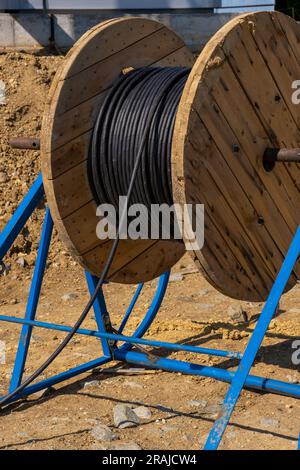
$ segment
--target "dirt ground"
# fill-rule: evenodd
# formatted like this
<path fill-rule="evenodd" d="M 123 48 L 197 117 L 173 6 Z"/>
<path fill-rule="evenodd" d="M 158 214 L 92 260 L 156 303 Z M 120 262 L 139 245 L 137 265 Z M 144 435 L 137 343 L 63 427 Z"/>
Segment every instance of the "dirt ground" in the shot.
<path fill-rule="evenodd" d="M 144 369 L 113 363 L 104 367 L 104 373 L 98 369 L 59 385 L 47 397 L 33 396 L 2 412 L 0 416 L 0 449 L 90 449 L 119 448 L 133 443 L 143 449 L 198 449 L 202 447 L 213 422 L 217 415 L 228 386 L 212 379 Z M 39 136 L 43 107 L 50 84 L 56 69 L 63 58 L 43 51 L 31 52 L 1 52 L 0 57 L 0 79 L 6 84 L 6 104 L 0 105 L 0 227 L 1 231 L 39 171 L 39 152 L 11 150 L 8 144 L 9 136 Z M 255 324 L 255 320 L 264 305 L 231 300 L 219 293 L 205 281 L 201 274 L 191 272 L 170 282 L 162 307 L 147 336 L 152 338 L 243 352 Z M 241 396 L 221 445 L 221 449 L 296 449 L 299 430 L 300 403 L 296 399 L 245 390 Z M 88 294 L 83 271 L 68 254 L 54 232 L 37 319 L 71 325 L 75 322 L 88 299 Z M 300 337 L 300 284 L 283 297 L 278 316 L 274 319 L 252 370 L 253 374 L 300 384 L 299 368 L 292 364 L 292 342 Z M 24 229 L 5 260 L 9 272 L 0 278 L 0 313 L 20 316 L 24 314 L 39 238 L 39 233 L 45 210 L 42 203 Z M 102 355 L 98 339 L 77 336 L 63 353 L 44 373 L 44 378 Z M 65 333 L 36 329 L 33 334 L 25 375 L 35 370 L 58 345 Z M 6 343 L 6 364 L 0 364 L 0 395 L 4 394 L 9 384 L 20 328 L 7 323 L 0 323 L 0 339 Z M 151 417 L 137 427 L 125 429 L 114 429 L 113 410 L 117 403 L 127 403 L 134 407 L 143 404 L 151 410 Z M 110 284 L 104 287 L 114 325 L 118 325 L 134 291 L 133 287 Z M 150 282 L 145 285 L 125 333 L 131 332 L 138 325 L 151 301 L 157 282 Z M 196 355 L 192 353 L 168 353 L 168 357 L 234 370 L 235 360 Z M 91 433 L 97 423 L 107 424 L 117 434 L 118 440 L 108 443 L 99 442 Z M 186 255 L 172 271 L 182 273 L 193 271 L 190 258 Z M 95 329 L 95 322 L 91 314 L 83 326 Z M 154 350 L 155 354 L 166 357 L 166 351 Z M 239 316 L 240 308 L 246 313 L 247 319 Z M 72 294 L 64 301 L 63 294 Z"/>

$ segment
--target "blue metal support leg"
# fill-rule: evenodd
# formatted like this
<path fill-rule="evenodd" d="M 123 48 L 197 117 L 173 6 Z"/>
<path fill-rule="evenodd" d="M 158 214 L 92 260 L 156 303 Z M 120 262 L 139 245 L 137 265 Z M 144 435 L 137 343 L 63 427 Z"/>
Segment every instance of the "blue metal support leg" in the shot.
<path fill-rule="evenodd" d="M 4 229 L 0 234 L 0 262 L 2 260 L 8 251 L 18 235 L 37 206 L 41 200 L 44 195 L 44 191 L 42 177 L 40 173 L 35 182 L 28 192 L 15 212 L 7 224 Z"/>
<path fill-rule="evenodd" d="M 291 274 L 294 266 L 300 253 L 300 228 L 299 226 L 291 244 L 285 259 L 269 295 L 266 303 L 252 335 L 226 395 L 223 405 L 223 411 L 220 417 L 216 420 L 205 445 L 204 450 L 213 450 L 217 449 L 219 445 L 237 401 L 248 376 L 256 356 L 276 309 Z"/>
<path fill-rule="evenodd" d="M 42 231 L 40 244 L 32 280 L 31 287 L 25 314 L 25 320 L 34 320 L 38 304 L 46 263 L 50 243 L 52 234 L 53 224 L 49 208 L 47 208 Z M 32 331 L 32 326 L 23 324 L 20 335 L 19 343 L 9 390 L 9 393 L 21 384 L 23 374 Z"/>
<path fill-rule="evenodd" d="M 143 284 L 138 286 L 118 330 L 113 330 L 102 290 L 94 303 L 94 313 L 97 326 L 97 331 L 80 328 L 77 333 L 99 338 L 104 354 L 91 361 L 81 364 L 63 372 L 28 386 L 19 394 L 13 397 L 11 401 L 15 400 L 71 378 L 114 360 L 189 374 L 210 377 L 230 384 L 223 406 L 223 414 L 216 420 L 206 442 L 205 449 L 217 449 L 243 387 L 300 398 L 300 386 L 266 378 L 250 375 L 251 368 L 294 266 L 300 253 L 300 227 L 299 227 L 275 282 L 246 349 L 243 355 L 236 352 L 157 341 L 143 338 L 156 316 L 164 298 L 169 278 L 169 272 L 162 275 L 159 280 L 156 292 L 144 318 L 134 333 L 128 336 L 122 334 L 141 292 Z M 49 209 L 47 209 L 27 306 L 24 318 L 0 315 L 0 320 L 23 325 L 21 332 L 9 391 L 14 390 L 21 382 L 33 327 L 38 327 L 69 332 L 73 327 L 38 321 L 35 319 L 52 231 L 53 224 Z M 41 174 L 36 181 L 5 228 L 0 235 L 0 263 L 43 196 L 44 192 Z M 221 357 L 233 357 L 241 361 L 239 367 L 234 372 L 215 367 L 170 359 L 148 354 L 146 346 L 174 351 L 182 350 L 195 353 L 213 355 Z M 86 277 L 89 290 L 92 296 L 98 282 L 96 277 L 86 271 Z M 118 342 L 123 342 L 122 346 L 116 347 Z M 138 345 L 142 353 L 132 349 L 138 349 Z"/>
<path fill-rule="evenodd" d="M 49 209 L 47 209 L 35 268 L 26 310 L 25 318 L 15 318 L 14 322 L 22 325 L 19 343 L 9 390 L 11 392 L 21 383 L 31 338 L 32 329 L 40 323 L 35 318 L 46 262 L 52 232 L 53 224 Z M 110 321 L 102 290 L 94 304 L 94 312 L 98 330 L 97 334 L 101 342 L 103 350 L 103 356 L 72 368 L 64 372 L 40 381 L 27 387 L 12 399 L 12 402 L 22 397 L 56 384 L 94 368 L 106 364 L 114 358 L 112 352 L 116 349 L 114 336 L 110 334 Z M 40 173 L 37 179 L 0 235 L 0 262 L 7 253 L 11 246 L 44 195 L 42 177 Z M 133 335 L 136 339 L 143 336 L 153 321 L 158 311 L 168 284 L 169 273 L 165 273 L 159 280 L 158 287 L 151 304 L 143 320 Z M 139 285 L 136 293 L 125 315 L 122 324 L 123 329 L 133 309 L 143 286 Z M 99 280 L 86 271 L 87 282 L 91 295 L 93 292 Z M 45 327 L 65 330 L 63 326 L 50 323 Z M 1 319 L 9 321 L 14 318 L 1 315 Z M 124 344 L 121 349 L 131 348 L 131 344 Z M 123 340 L 127 338 L 119 337 Z"/>
<path fill-rule="evenodd" d="M 140 283 L 137 288 L 135 293 L 125 314 L 123 319 L 119 327 L 118 332 L 120 334 L 122 333 L 129 319 L 132 312 L 139 297 L 142 290 L 144 284 L 142 283 Z"/>
<path fill-rule="evenodd" d="M 108 314 L 106 305 L 102 289 L 101 289 L 93 305 L 95 319 L 97 324 L 98 329 L 100 333 L 105 333 L 107 330 L 107 323 Z M 90 294 L 92 296 L 94 292 L 98 282 L 98 278 L 94 276 L 87 271 L 85 273 Z M 109 340 L 106 338 L 101 338 L 101 342 L 104 356 L 111 357 L 111 349 L 109 344 Z"/>

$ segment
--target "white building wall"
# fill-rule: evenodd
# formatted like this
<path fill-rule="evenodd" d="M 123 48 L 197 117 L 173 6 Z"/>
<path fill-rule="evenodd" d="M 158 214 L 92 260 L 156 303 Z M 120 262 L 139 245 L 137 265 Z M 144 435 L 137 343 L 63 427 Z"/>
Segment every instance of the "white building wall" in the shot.
<path fill-rule="evenodd" d="M 175 9 L 214 9 L 214 13 L 234 12 L 254 9 L 258 10 L 263 9 L 274 9 L 275 0 L 46 0 L 46 3 L 41 0 L 0 0 L 0 9 L 16 9 L 25 10 L 38 9 L 42 10 L 46 4 L 47 10 L 54 10 L 58 11 L 65 10 L 130 10 L 132 9 L 139 10 L 145 9 L 150 10 Z"/>
<path fill-rule="evenodd" d="M 0 11 L 15 10 L 10 13 L 0 13 L 0 47 L 21 47 L 46 46 L 50 43 L 49 38 L 54 31 L 54 42 L 59 48 L 66 49 L 71 47 L 77 39 L 91 27 L 107 19 L 127 15 L 140 15 L 152 18 L 162 22 L 176 31 L 193 51 L 198 52 L 206 43 L 214 33 L 234 16 L 243 11 L 274 9 L 274 0 L 134 0 L 45 0 L 0 0 Z M 42 9 L 44 2 L 49 10 L 45 13 Z M 142 4 L 145 8 L 140 10 Z"/>

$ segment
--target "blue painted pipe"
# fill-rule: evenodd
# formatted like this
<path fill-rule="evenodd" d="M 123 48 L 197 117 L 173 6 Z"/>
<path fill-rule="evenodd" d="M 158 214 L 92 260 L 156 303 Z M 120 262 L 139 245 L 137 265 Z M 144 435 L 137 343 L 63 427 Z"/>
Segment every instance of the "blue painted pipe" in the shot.
<path fill-rule="evenodd" d="M 31 215 L 42 198 L 44 194 L 43 182 L 41 172 L 34 183 L 9 221 L 6 225 L 4 229 L 0 234 L 0 262 L 2 260 L 12 245 L 16 238 L 19 233 L 26 223 L 28 219 Z"/>
<path fill-rule="evenodd" d="M 160 358 L 154 362 L 145 354 L 136 352 L 116 350 L 114 355 L 116 360 L 124 361 L 153 368 L 167 370 L 173 372 L 180 372 L 185 374 L 209 377 L 227 383 L 231 383 L 235 373 L 221 368 L 210 366 L 204 366 L 197 364 L 172 359 Z M 300 398 L 300 385 L 293 384 L 252 375 L 248 375 L 245 384 L 248 388 L 259 390 L 277 394 Z"/>
<path fill-rule="evenodd" d="M 132 312 L 139 297 L 141 292 L 144 285 L 143 283 L 140 283 L 137 288 L 134 295 L 126 312 L 120 325 L 118 329 L 118 333 L 121 334 L 123 331 L 129 319 Z"/>
<path fill-rule="evenodd" d="M 47 206 L 38 253 L 33 276 L 25 314 L 25 319 L 34 320 L 39 300 L 46 263 L 53 227 L 53 223 L 49 209 Z M 17 353 L 15 359 L 13 372 L 9 389 L 9 392 L 11 392 L 20 385 L 22 379 L 32 332 L 32 326 L 23 324 L 20 336 Z"/>
<path fill-rule="evenodd" d="M 124 361 L 138 365 L 159 369 L 163 369 L 172 372 L 180 372 L 185 374 L 209 377 L 229 384 L 234 376 L 234 372 L 210 366 L 203 366 L 196 364 L 171 359 L 161 358 L 154 362 L 144 354 L 138 352 L 124 351 L 116 348 L 114 356 L 116 360 Z M 41 381 L 27 387 L 19 394 L 12 399 L 12 402 L 22 397 L 28 396 L 36 392 L 54 385 L 105 364 L 111 362 L 111 357 L 102 357 L 76 367 L 72 368 L 67 371 Z M 249 388 L 277 394 L 300 398 L 300 386 L 270 379 L 249 375 L 247 378 L 245 385 Z"/>
<path fill-rule="evenodd" d="M 219 418 L 215 421 L 204 448 L 206 450 L 216 450 L 218 447 L 227 426 L 236 403 L 245 384 L 249 373 L 258 351 L 263 340 L 271 320 L 274 315 L 275 311 L 289 279 L 300 252 L 300 226 L 299 226 L 293 239 L 283 263 L 277 276 L 253 333 L 246 348 L 240 363 L 235 373 L 230 387 L 226 395 L 223 405 L 223 410 Z M 297 387 L 300 391 L 300 386 Z"/>
<path fill-rule="evenodd" d="M 126 342 L 127 344 L 122 346 L 120 350 L 125 351 L 133 344 L 140 344 L 144 346 L 150 346 L 159 348 L 163 348 L 175 351 L 186 351 L 201 354 L 205 354 L 229 358 L 240 358 L 241 354 L 237 352 L 220 350 L 172 343 L 165 342 L 141 338 L 133 336 L 128 336 L 111 333 L 100 332 L 93 330 L 81 328 L 77 330 L 77 334 L 102 338 L 106 338 L 110 340 Z M 5 322 L 22 324 L 54 330 L 68 332 L 72 330 L 72 327 L 68 326 L 45 322 L 20 318 L 11 316 L 0 315 L 0 321 L 5 321 Z"/>
<path fill-rule="evenodd" d="M 10 403 L 14 402 L 20 398 L 25 397 L 42 390 L 50 387 L 59 383 L 63 381 L 68 380 L 78 375 L 86 372 L 95 368 L 106 364 L 112 361 L 111 357 L 102 356 L 102 357 L 96 359 L 67 370 L 67 371 L 58 374 L 51 377 L 35 383 L 26 387 L 26 388 L 16 395 L 10 400 Z"/>

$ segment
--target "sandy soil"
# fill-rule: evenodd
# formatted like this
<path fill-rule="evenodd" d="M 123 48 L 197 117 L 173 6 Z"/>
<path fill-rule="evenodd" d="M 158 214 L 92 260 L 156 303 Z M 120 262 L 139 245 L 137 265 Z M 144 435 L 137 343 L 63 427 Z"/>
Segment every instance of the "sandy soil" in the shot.
<path fill-rule="evenodd" d="M 228 385 L 207 378 L 195 377 L 161 371 L 133 370 L 131 366 L 120 367 L 119 363 L 112 363 L 108 372 L 103 373 L 98 369 L 57 386 L 51 394 L 45 397 L 35 396 L 5 410 L 0 416 L 0 449 L 102 449 L 134 442 L 144 449 L 198 449 L 203 445 L 225 395 Z M 0 231 L 2 229 L 39 171 L 39 153 L 10 150 L 8 138 L 16 135 L 39 136 L 44 101 L 55 70 L 63 58 L 46 53 L 4 52 L 0 56 L 0 80 L 5 81 L 7 103 L 0 106 L 0 196 Z M 235 351 L 244 350 L 262 305 L 231 300 L 216 291 L 197 273 L 183 275 L 183 279 L 170 283 L 162 308 L 147 337 Z M 295 399 L 245 390 L 242 394 L 222 443 L 223 449 L 296 449 L 299 429 L 300 402 Z M 75 322 L 88 299 L 86 284 L 82 270 L 67 253 L 54 233 L 37 319 L 71 325 Z M 279 314 L 273 321 L 251 373 L 296 383 L 300 381 L 299 369 L 291 361 L 293 341 L 300 337 L 300 287 L 298 284 L 281 302 Z M 10 269 L 6 276 L 0 277 L 0 314 L 24 315 L 38 243 L 40 227 L 44 214 L 44 204 L 40 204 L 5 260 Z M 44 373 L 43 378 L 99 356 L 102 350 L 98 340 L 81 336 L 75 338 L 66 350 Z M 25 374 L 30 374 L 58 345 L 65 334 L 40 329 L 34 331 Z M 113 407 L 120 402 L 132 405 L 143 404 L 151 409 L 152 416 L 137 427 L 128 429 L 114 429 Z M 0 339 L 6 343 L 6 363 L 0 366 L 0 394 L 4 394 L 9 384 L 20 328 L 3 322 L 0 326 Z M 104 287 L 114 325 L 118 325 L 134 291 L 133 287 L 112 284 Z M 168 354 L 168 357 L 234 370 L 235 361 L 180 352 Z M 155 281 L 145 285 L 126 332 L 131 332 L 139 323 L 149 305 L 155 289 Z M 98 422 L 109 425 L 120 438 L 112 443 L 103 443 L 96 440 L 90 432 Z M 174 272 L 183 272 L 191 267 L 191 261 L 187 255 L 174 267 Z M 95 329 L 95 322 L 91 314 L 84 325 Z M 250 321 L 243 321 L 238 314 L 242 307 Z M 71 300 L 63 301 L 62 295 L 73 293 Z M 154 350 L 155 354 L 166 357 L 166 351 Z M 90 380 L 95 381 L 88 387 L 83 385 Z"/>

